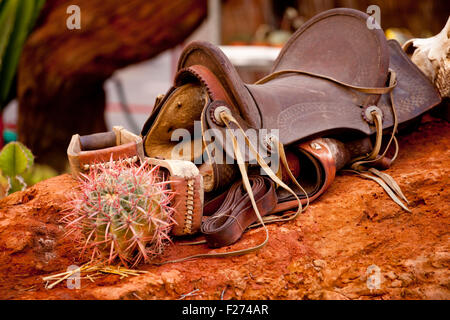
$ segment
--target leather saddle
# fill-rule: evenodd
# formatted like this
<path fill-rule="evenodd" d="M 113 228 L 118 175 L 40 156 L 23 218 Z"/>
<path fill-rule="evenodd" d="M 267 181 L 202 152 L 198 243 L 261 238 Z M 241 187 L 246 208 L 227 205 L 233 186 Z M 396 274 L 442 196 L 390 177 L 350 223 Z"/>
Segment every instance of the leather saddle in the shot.
<path fill-rule="evenodd" d="M 376 174 L 374 180 L 387 178 L 387 190 L 400 195 L 397 185 L 383 173 L 370 167 L 387 168 L 396 156 L 393 146 L 398 147 L 394 135 L 398 130 L 408 125 L 441 101 L 439 94 L 427 78 L 411 61 L 395 40 L 387 41 L 382 29 L 369 29 L 367 25 L 368 14 L 355 10 L 342 8 L 326 11 L 312 18 L 293 34 L 276 59 L 271 74 L 254 84 L 244 83 L 231 63 L 219 48 L 207 42 L 193 42 L 186 47 L 181 55 L 173 85 L 165 95 L 158 98 L 154 108 L 142 130 L 143 144 L 146 156 L 166 159 L 179 158 L 197 163 L 204 177 L 205 189 L 210 202 L 205 205 L 205 215 L 209 215 L 202 230 L 210 239 L 208 243 L 214 247 L 226 245 L 236 241 L 245 229 L 252 224 L 288 220 L 271 215 L 312 201 L 321 195 L 333 181 L 336 171 L 346 166 L 365 175 Z M 259 166 L 265 167 L 262 154 L 269 155 L 275 152 L 282 156 L 282 166 L 262 182 L 257 178 L 260 174 Z M 235 160 L 238 164 L 221 163 L 208 148 L 205 139 L 208 131 L 214 132 L 213 143 L 223 149 L 223 158 Z M 173 136 L 186 136 L 195 138 L 180 142 Z M 233 237 L 222 225 L 233 224 Z M 238 215 L 249 215 L 252 217 L 240 219 Z M 252 139 L 245 132 L 254 132 Z M 249 199 L 243 196 L 248 193 L 253 193 Z M 274 200 L 264 202 L 264 196 Z M 252 152 L 250 144 L 258 147 Z M 236 133 L 229 140 L 231 130 Z"/>

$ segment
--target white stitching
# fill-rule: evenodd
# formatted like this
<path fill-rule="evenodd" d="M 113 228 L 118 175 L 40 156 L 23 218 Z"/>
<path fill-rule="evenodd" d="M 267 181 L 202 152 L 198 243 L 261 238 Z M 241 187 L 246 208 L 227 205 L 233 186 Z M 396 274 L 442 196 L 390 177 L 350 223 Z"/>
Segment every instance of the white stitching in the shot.
<path fill-rule="evenodd" d="M 188 234 L 192 233 L 192 229 L 194 210 L 194 188 L 195 180 L 191 179 L 187 181 L 188 190 L 187 193 L 186 206 L 187 212 L 185 218 L 185 220 L 184 233 Z"/>
<path fill-rule="evenodd" d="M 136 163 L 138 160 L 138 156 L 132 156 L 134 157 L 124 158 L 126 159 L 116 160 L 112 161 L 113 164 L 115 164 L 119 162 L 124 163 L 124 162 L 129 164 Z M 91 164 L 84 164 L 82 167 L 82 169 L 86 171 L 90 169 L 91 168 L 97 168 L 100 166 L 108 165 L 109 161 L 108 162 Z"/>

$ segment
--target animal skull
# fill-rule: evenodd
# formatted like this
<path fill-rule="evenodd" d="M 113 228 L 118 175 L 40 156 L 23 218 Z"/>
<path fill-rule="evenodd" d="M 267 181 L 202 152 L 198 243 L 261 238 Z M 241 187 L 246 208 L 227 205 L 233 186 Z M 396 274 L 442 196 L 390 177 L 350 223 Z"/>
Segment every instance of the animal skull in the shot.
<path fill-rule="evenodd" d="M 403 50 L 408 53 L 412 53 L 411 60 L 418 66 L 437 88 L 442 98 L 446 97 L 450 97 L 450 16 L 443 30 L 437 35 L 433 37 L 424 39 L 412 39 L 406 42 L 403 47 Z"/>

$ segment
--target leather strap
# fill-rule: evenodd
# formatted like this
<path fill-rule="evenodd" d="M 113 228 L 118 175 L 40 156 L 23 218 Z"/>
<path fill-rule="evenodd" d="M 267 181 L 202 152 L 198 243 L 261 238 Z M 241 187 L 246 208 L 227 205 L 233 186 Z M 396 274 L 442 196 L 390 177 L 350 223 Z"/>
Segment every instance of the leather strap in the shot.
<path fill-rule="evenodd" d="M 318 161 L 322 167 L 323 171 L 323 176 L 320 182 L 320 189 L 307 198 L 300 199 L 303 205 L 316 199 L 324 193 L 335 179 L 336 171 L 336 162 L 332 152 L 325 139 L 320 138 L 311 141 L 303 143 L 298 146 L 298 149 L 308 153 Z M 279 202 L 272 212 L 273 214 L 282 212 L 296 208 L 298 204 L 297 200 L 288 200 L 290 201 Z"/>
<path fill-rule="evenodd" d="M 389 93 L 394 124 L 389 141 L 382 154 L 380 154 L 382 139 L 383 135 L 382 116 L 378 110 L 371 112 L 371 116 L 376 127 L 376 142 L 374 148 L 370 154 L 362 156 L 352 160 L 350 172 L 356 173 L 365 178 L 371 179 L 379 184 L 388 194 L 392 199 L 395 202 L 406 211 L 411 212 L 402 201 L 409 203 L 398 185 L 392 177 L 373 168 L 367 170 L 366 167 L 380 162 L 386 155 L 393 141 L 396 148 L 396 155 L 398 151 L 398 145 L 395 139 L 395 135 L 398 127 L 398 120 L 393 91 L 397 85 L 397 80 L 396 73 L 390 69 L 389 72 L 389 86 L 380 88 L 374 87 L 361 87 L 342 82 L 332 77 L 301 70 L 281 70 L 271 74 L 256 82 L 256 84 L 262 84 L 269 81 L 286 74 L 300 74 L 330 81 L 342 86 L 367 94 L 385 94 Z"/>
<path fill-rule="evenodd" d="M 250 199 L 241 180 L 232 185 L 230 189 L 211 200 L 204 206 L 204 216 L 211 216 L 203 221 L 201 231 L 205 236 L 207 242 L 210 247 L 220 247 L 232 244 L 239 239 L 245 230 L 249 227 L 253 227 L 258 225 L 257 218 L 251 206 Z M 277 196 L 272 182 L 269 178 L 261 176 L 249 176 L 252 189 L 258 208 L 265 223 L 284 221 L 283 216 L 273 215 L 274 214 L 284 212 L 298 207 L 298 201 L 294 200 L 282 202 L 278 202 Z M 334 181 L 336 170 L 335 160 L 326 140 L 322 139 L 316 139 L 309 142 L 300 144 L 298 148 L 304 152 L 308 152 L 312 156 L 318 160 L 324 172 L 324 176 L 321 180 L 320 189 L 310 197 L 301 199 L 302 204 L 304 205 L 320 196 L 331 184 Z M 271 188 L 267 190 L 267 184 L 271 184 Z"/>
<path fill-rule="evenodd" d="M 310 76 L 330 81 L 342 86 L 356 90 L 363 93 L 370 94 L 385 94 L 390 92 L 396 87 L 397 83 L 392 83 L 387 87 L 365 87 L 355 86 L 338 80 L 332 77 L 327 76 L 305 71 L 301 70 L 280 70 L 265 77 L 256 82 L 255 84 L 262 84 L 274 79 L 282 75 L 292 73 L 297 74 L 301 74 Z"/>
<path fill-rule="evenodd" d="M 209 246 L 213 248 L 227 246 L 237 241 L 249 226 L 258 220 L 249 197 L 241 181 L 238 181 L 232 185 L 228 191 L 207 203 L 204 209 L 204 214 L 209 215 L 215 212 L 202 223 L 201 231 L 204 235 Z M 277 198 L 274 185 L 270 179 L 260 176 L 249 176 L 249 179 L 259 212 L 262 217 L 272 212 L 277 203 Z M 219 202 L 222 202 L 219 208 L 216 207 Z"/>
<path fill-rule="evenodd" d="M 388 162 L 390 163 L 396 159 L 399 147 L 395 135 L 397 133 L 398 123 L 398 118 L 393 93 L 393 91 L 390 91 L 390 96 L 391 108 L 393 116 L 394 125 L 387 145 L 384 149 L 383 153 L 380 154 L 383 133 L 382 126 L 382 115 L 375 111 L 372 114 L 377 130 L 376 145 L 375 149 L 378 151 L 373 151 L 370 155 L 356 158 L 357 159 L 352 160 L 351 169 L 346 171 L 358 174 L 362 177 L 375 181 L 383 188 L 393 201 L 406 211 L 411 212 L 406 205 L 409 203 L 406 197 L 399 186 L 393 178 L 387 174 L 381 172 L 374 168 L 367 169 L 368 166 L 372 166 L 386 157 L 386 156 L 393 141 L 394 142 L 395 150 L 395 156 Z M 397 83 L 396 73 L 390 69 L 389 87 L 395 87 Z"/>

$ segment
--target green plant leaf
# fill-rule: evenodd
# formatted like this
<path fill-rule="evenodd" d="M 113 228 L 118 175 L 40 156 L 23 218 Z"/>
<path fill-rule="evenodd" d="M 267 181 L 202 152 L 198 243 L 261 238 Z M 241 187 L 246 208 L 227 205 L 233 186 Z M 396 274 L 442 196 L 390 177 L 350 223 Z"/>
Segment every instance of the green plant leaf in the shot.
<path fill-rule="evenodd" d="M 8 178 L 6 177 L 0 172 L 0 199 L 8 195 L 9 192 L 11 188 L 10 182 Z"/>
<path fill-rule="evenodd" d="M 5 2 L 4 0 L 0 0 L 0 13 L 2 9 Z"/>
<path fill-rule="evenodd" d="M 14 24 L 13 31 L 10 38 L 3 61 L 3 66 L 0 73 L 0 81 L 1 85 L 0 90 L 0 103 L 4 104 L 7 99 L 16 71 L 21 52 L 29 31 L 35 5 L 35 0 L 7 0 L 10 1 L 20 1 L 16 13 L 16 18 Z"/>
<path fill-rule="evenodd" d="M 41 181 L 48 179 L 57 175 L 58 174 L 56 170 L 55 170 L 49 166 L 40 164 L 35 164 L 34 166 L 25 172 L 22 176 L 28 186 L 31 186 Z"/>
<path fill-rule="evenodd" d="M 16 15 L 17 8 L 18 4 L 18 0 L 4 0 L 0 5 L 1 6 L 0 10 L 0 71 L 2 70 L 3 58 L 4 58 L 6 49 L 14 26 Z"/>
<path fill-rule="evenodd" d="M 26 146 L 19 142 L 16 142 L 22 149 L 25 153 L 28 161 L 27 168 L 27 169 L 31 168 L 34 164 L 34 156 L 30 149 L 29 150 Z"/>
<path fill-rule="evenodd" d="M 46 1 L 47 0 L 36 0 L 35 5 L 33 16 L 32 16 L 29 28 L 29 32 L 30 34 L 35 25 L 41 11 Z"/>
<path fill-rule="evenodd" d="M 23 173 L 32 166 L 34 162 L 34 158 L 30 150 L 23 145 L 19 142 L 11 142 L 4 147 L 0 153 L 0 170 L 2 170 L 3 174 L 9 177 L 13 178 Z"/>
<path fill-rule="evenodd" d="M 27 186 L 27 185 L 24 180 L 20 175 L 16 175 L 18 176 L 12 177 L 9 179 L 10 183 L 10 187 L 9 194 L 11 194 L 18 191 L 24 191 Z"/>

